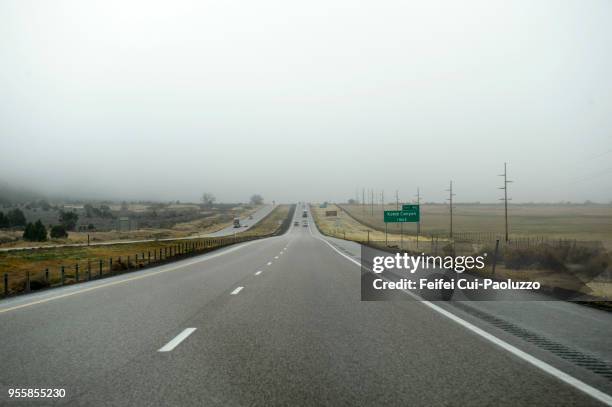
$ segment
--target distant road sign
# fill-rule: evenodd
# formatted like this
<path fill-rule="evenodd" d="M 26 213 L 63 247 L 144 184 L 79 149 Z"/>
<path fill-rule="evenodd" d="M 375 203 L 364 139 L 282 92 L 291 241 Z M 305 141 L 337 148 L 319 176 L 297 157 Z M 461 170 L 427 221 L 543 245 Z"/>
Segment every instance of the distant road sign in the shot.
<path fill-rule="evenodd" d="M 407 212 L 411 215 L 408 216 L 412 219 L 407 222 L 419 222 L 420 220 L 420 207 L 419 205 L 409 204 L 406 204 L 402 205 L 402 212 Z"/>
<path fill-rule="evenodd" d="M 397 211 L 384 211 L 384 222 L 387 223 L 413 222 L 419 222 L 419 213 L 418 209 L 415 211 L 403 211 L 405 210 Z"/>

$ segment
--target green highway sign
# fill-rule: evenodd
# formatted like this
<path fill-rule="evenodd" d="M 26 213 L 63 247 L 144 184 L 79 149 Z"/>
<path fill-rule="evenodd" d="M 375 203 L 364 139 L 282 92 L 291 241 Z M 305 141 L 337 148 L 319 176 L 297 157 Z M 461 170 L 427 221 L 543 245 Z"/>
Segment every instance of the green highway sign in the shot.
<path fill-rule="evenodd" d="M 419 205 L 409 204 L 405 204 L 403 205 L 402 206 L 402 212 L 407 212 L 411 215 L 409 215 L 410 220 L 407 222 L 419 222 L 420 220 L 420 209 Z"/>
<path fill-rule="evenodd" d="M 419 222 L 419 213 L 418 206 L 412 205 L 416 207 L 416 210 L 402 210 L 388 211 L 384 211 L 384 222 L 387 223 L 412 222 Z"/>

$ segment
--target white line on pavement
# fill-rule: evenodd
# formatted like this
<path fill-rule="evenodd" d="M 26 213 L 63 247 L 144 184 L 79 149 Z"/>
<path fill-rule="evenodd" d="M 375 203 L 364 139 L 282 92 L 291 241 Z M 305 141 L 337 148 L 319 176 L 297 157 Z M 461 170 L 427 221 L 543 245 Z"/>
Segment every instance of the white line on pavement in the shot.
<path fill-rule="evenodd" d="M 241 286 L 239 287 L 238 287 L 230 293 L 232 294 L 230 295 L 235 295 L 239 293 L 239 292 L 245 287 Z"/>
<path fill-rule="evenodd" d="M 428 301 L 421 299 L 421 303 L 440 314 L 459 324 L 472 332 L 498 346 L 519 358 L 527 362 L 573 387 L 583 392 L 609 406 L 612 406 L 612 396 L 609 395 L 597 389 L 533 356 L 525 352 L 466 321 L 452 313 Z M 360 262 L 344 254 L 323 238 L 315 236 L 310 230 L 311 235 L 322 241 L 343 257 L 357 265 L 362 266 Z M 403 290 L 408 294 L 416 298 L 421 298 L 410 292 Z"/>
<path fill-rule="evenodd" d="M 267 264 L 268 266 L 272 264 L 272 262 L 268 262 Z"/>
<path fill-rule="evenodd" d="M 161 348 L 157 351 L 160 352 L 167 352 L 171 351 L 183 341 L 197 329 L 195 328 L 186 328 L 186 329 L 182 331 L 182 332 Z"/>
<path fill-rule="evenodd" d="M 273 258 L 277 259 L 280 257 L 276 256 Z"/>
<path fill-rule="evenodd" d="M 261 274 L 263 272 L 260 270 L 256 272 L 255 275 L 257 276 Z"/>
<path fill-rule="evenodd" d="M 58 295 L 54 295 L 22 304 L 5 308 L 0 308 L 0 314 L 11 311 L 67 297 L 103 288 L 117 285 L 154 276 L 172 271 L 216 258 L 256 243 L 265 241 L 265 239 L 261 239 L 239 244 L 239 245 L 217 253 L 207 255 L 192 261 L 181 262 L 177 265 L 156 271 L 147 272 L 143 274 L 125 278 L 122 275 L 116 276 L 122 279 L 112 281 L 98 285 L 87 287 L 88 282 L 84 284 L 84 288 Z M 163 265 L 153 267 L 164 267 Z M 109 277 L 111 279 L 116 277 Z"/>

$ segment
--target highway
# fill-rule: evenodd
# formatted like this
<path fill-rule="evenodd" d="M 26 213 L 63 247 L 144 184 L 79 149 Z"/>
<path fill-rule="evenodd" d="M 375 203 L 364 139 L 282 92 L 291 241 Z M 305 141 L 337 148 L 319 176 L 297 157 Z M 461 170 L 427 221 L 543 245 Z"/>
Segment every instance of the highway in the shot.
<path fill-rule="evenodd" d="M 320 236 L 309 215 L 309 227 L 302 227 L 300 206 L 295 213 L 300 224 L 281 236 L 248 242 L 189 259 L 115 277 L 0 301 L 0 405 L 12 403 L 7 397 L 7 388 L 65 388 L 67 396 L 56 403 L 77 406 L 108 405 L 212 405 L 227 406 L 266 405 L 350 406 L 515 405 L 582 406 L 612 405 L 612 384 L 611 380 L 484 320 L 482 311 L 492 315 L 610 363 L 612 320 L 609 313 L 573 304 L 535 302 L 505 305 L 469 304 L 482 312 L 468 312 L 460 304 L 418 301 L 360 302 L 360 274 L 358 245 Z M 49 398 L 40 405 L 52 404 Z"/>
<path fill-rule="evenodd" d="M 268 204 L 264 205 L 255 212 L 250 216 L 244 216 L 240 218 L 240 223 L 241 227 L 236 228 L 232 225 L 210 234 L 202 235 L 208 237 L 217 237 L 233 235 L 235 233 L 244 232 L 252 227 L 272 212 L 275 207 L 276 206 Z"/>
<path fill-rule="evenodd" d="M 249 229 L 266 216 L 274 209 L 274 205 L 264 205 L 251 215 L 252 219 L 247 216 L 241 218 L 242 228 L 235 228 L 231 225 L 220 230 L 209 234 L 202 234 L 177 238 L 175 237 L 170 238 L 152 239 L 124 240 L 115 240 L 102 242 L 82 243 L 54 244 L 33 246 L 0 248 L 0 252 L 4 252 L 28 250 L 44 248 L 81 247 L 92 246 L 102 246 L 126 244 L 142 243 L 158 241 L 166 241 L 187 240 L 205 237 L 218 237 L 232 235 L 235 233 L 245 231 Z"/>

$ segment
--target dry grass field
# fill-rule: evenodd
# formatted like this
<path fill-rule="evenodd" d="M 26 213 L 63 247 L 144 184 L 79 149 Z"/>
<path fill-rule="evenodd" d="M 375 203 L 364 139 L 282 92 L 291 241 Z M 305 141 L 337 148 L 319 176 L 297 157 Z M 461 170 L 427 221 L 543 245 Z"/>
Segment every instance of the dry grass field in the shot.
<path fill-rule="evenodd" d="M 191 237 L 214 232 L 222 229 L 231 224 L 233 217 L 245 216 L 256 211 L 259 207 L 249 208 L 238 207 L 227 213 L 207 213 L 201 217 L 187 222 L 178 223 L 168 228 L 140 228 L 128 231 L 120 231 L 116 230 L 83 232 L 75 231 L 69 232 L 68 238 L 62 239 L 49 239 L 44 242 L 30 242 L 20 239 L 24 231 L 0 230 L 0 244 L 0 248 L 47 246 L 62 244 L 87 243 L 88 234 L 91 243 L 130 240 L 177 238 Z M 137 212 L 143 211 L 146 206 L 131 204 L 130 211 Z M 183 210 L 193 207 L 196 205 L 174 204 L 169 207 L 178 207 Z"/>
<path fill-rule="evenodd" d="M 609 256 L 604 249 L 589 249 L 587 258 L 580 259 L 570 244 L 570 255 L 559 259 L 559 265 L 542 264 L 542 258 L 559 255 L 564 249 L 533 247 L 522 251 L 510 248 L 502 248 L 496 270 L 496 277 L 539 282 L 546 286 L 570 289 L 576 287 L 576 277 L 585 283 L 579 291 L 606 300 L 612 297 L 612 282 L 604 274 L 609 265 Z M 388 233 L 385 239 L 382 208 L 375 209 L 373 217 L 358 205 L 329 205 L 325 209 L 313 204 L 310 210 L 323 234 L 360 242 L 366 242 L 369 234 L 370 244 L 374 246 L 442 254 L 450 247 L 448 239 L 436 239 L 436 250 L 428 237 L 423 236 L 420 247 L 415 245 L 415 225 L 404 224 L 404 236 L 392 232 L 398 229 L 395 224 L 389 224 Z M 551 239 L 601 240 L 609 250 L 612 239 L 612 231 L 610 223 L 610 208 L 571 206 L 567 208 L 563 205 L 547 208 L 514 207 L 515 221 L 523 236 L 546 236 Z M 460 225 L 466 229 L 455 230 L 487 233 L 495 231 L 498 227 L 500 211 L 496 206 L 475 205 L 470 207 L 459 207 L 455 228 Z M 424 234 L 449 233 L 442 226 L 449 206 L 439 205 L 427 205 L 423 223 L 429 222 L 430 228 L 423 228 Z M 456 245 L 457 255 L 491 251 L 492 247 L 487 244 L 465 244 Z M 491 263 L 481 273 L 491 275 Z M 326 216 L 326 211 L 337 211 L 337 216 Z M 484 212 L 483 221 L 478 221 L 480 210 Z M 395 206 L 388 205 L 385 210 L 394 210 Z M 587 228 L 593 228 L 597 232 L 590 232 Z M 362 218 L 364 223 L 356 221 Z"/>
<path fill-rule="evenodd" d="M 278 205 L 272 212 L 253 227 L 244 232 L 240 233 L 241 236 L 256 236 L 269 235 L 275 233 L 279 228 L 283 222 L 290 214 L 291 205 Z"/>
<path fill-rule="evenodd" d="M 76 278 L 76 265 L 79 265 L 81 282 L 87 278 L 89 268 L 94 277 L 99 271 L 99 261 L 103 261 L 103 274 L 107 274 L 109 270 L 109 259 L 113 258 L 113 270 L 119 266 L 119 257 L 122 262 L 121 270 L 125 269 L 129 255 L 130 267 L 137 268 L 148 263 L 148 259 L 160 259 L 160 249 L 163 256 L 178 249 L 178 245 L 187 245 L 196 243 L 207 248 L 212 248 L 233 242 L 234 236 L 230 236 L 223 238 L 196 238 L 183 240 L 159 241 L 111 245 L 53 248 L 44 248 L 4 252 L 0 252 L 0 277 L 7 273 L 9 277 L 9 285 L 12 290 L 19 291 L 23 288 L 27 272 L 30 273 L 31 280 L 40 281 L 44 279 L 45 269 L 49 270 L 51 284 L 60 281 L 60 270 L 64 265 L 67 282 L 73 282 Z M 251 229 L 236 235 L 239 239 L 267 236 L 275 233 L 289 213 L 290 206 L 286 205 L 279 205 L 266 217 Z M 3 289 L 2 281 L 0 285 Z"/>
<path fill-rule="evenodd" d="M 537 237 L 544 236 L 549 239 L 575 239 L 581 241 L 602 241 L 606 247 L 612 248 L 612 205 L 539 205 L 519 204 L 509 206 L 509 226 L 511 237 Z M 502 205 L 480 204 L 456 204 L 453 213 L 453 230 L 458 233 L 465 232 L 488 233 L 503 236 L 504 230 L 504 209 Z M 421 234 L 448 235 L 449 229 L 449 206 L 441 204 L 431 205 L 421 205 Z M 340 205 L 354 217 L 364 223 L 379 230 L 385 230 L 381 205 L 374 205 L 374 215 L 372 216 L 370 206 L 352 205 Z M 404 232 L 412 234 L 416 233 L 416 225 L 404 224 Z M 388 224 L 389 232 L 400 230 L 398 224 Z M 384 210 L 396 210 L 396 205 L 386 205 Z"/>
<path fill-rule="evenodd" d="M 317 205 L 312 205 L 310 208 L 313 215 L 318 226 L 324 234 L 355 241 L 366 242 L 368 238 L 372 241 L 385 241 L 384 224 L 382 230 L 378 230 L 361 223 L 357 221 L 336 205 L 328 204 L 326 208 L 321 208 Z M 389 232 L 386 238 L 390 241 L 407 242 L 417 239 L 411 235 L 407 227 L 403 236 L 399 233 Z M 326 211 L 336 211 L 338 216 L 326 216 Z"/>

